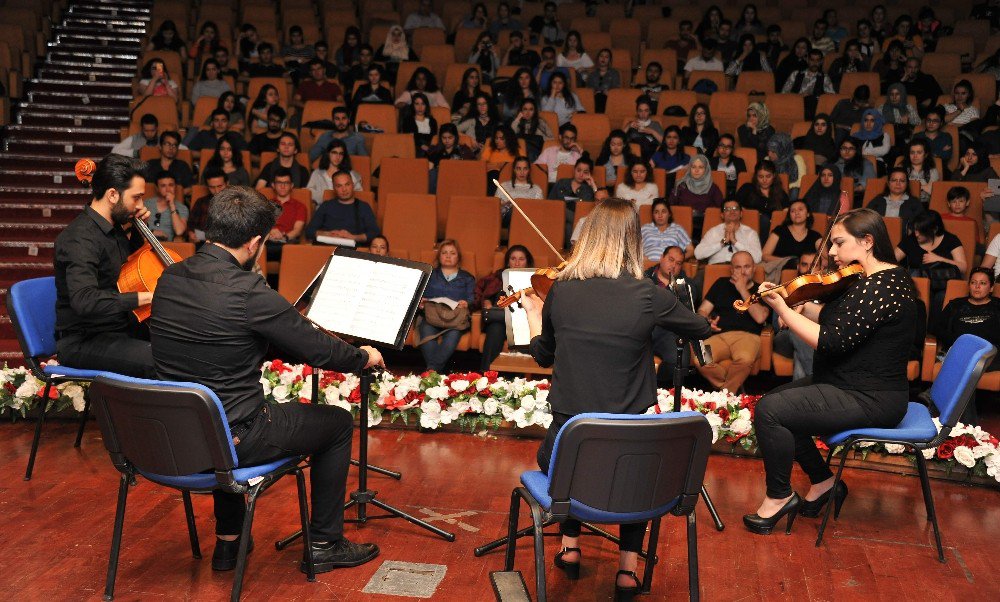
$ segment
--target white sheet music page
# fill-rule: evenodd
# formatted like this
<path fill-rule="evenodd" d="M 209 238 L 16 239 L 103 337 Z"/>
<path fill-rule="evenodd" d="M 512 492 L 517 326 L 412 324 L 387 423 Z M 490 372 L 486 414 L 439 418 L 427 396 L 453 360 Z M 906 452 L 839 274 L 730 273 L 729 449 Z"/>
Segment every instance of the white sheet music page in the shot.
<path fill-rule="evenodd" d="M 332 332 L 394 345 L 400 326 L 404 320 L 422 275 L 420 270 L 388 263 L 368 261 L 334 254 L 331 259 L 322 283 L 316 292 L 307 316 L 324 328 Z"/>

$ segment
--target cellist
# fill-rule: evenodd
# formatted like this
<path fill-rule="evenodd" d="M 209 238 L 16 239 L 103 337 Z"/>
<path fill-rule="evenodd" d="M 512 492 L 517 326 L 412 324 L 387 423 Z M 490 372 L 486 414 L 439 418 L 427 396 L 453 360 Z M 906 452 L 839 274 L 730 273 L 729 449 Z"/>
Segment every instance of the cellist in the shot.
<path fill-rule="evenodd" d="M 93 199 L 56 239 L 54 263 L 56 287 L 56 331 L 58 359 L 67 365 L 87 369 L 105 369 L 132 376 L 155 378 L 150 342 L 139 337 L 139 325 L 132 313 L 136 308 L 152 303 L 152 292 L 119 293 L 117 283 L 121 268 L 132 252 L 143 246 L 144 239 L 130 227 L 133 218 L 143 220 L 150 214 L 141 201 L 145 190 L 144 164 L 137 159 L 111 154 L 98 163 L 91 179 Z"/>

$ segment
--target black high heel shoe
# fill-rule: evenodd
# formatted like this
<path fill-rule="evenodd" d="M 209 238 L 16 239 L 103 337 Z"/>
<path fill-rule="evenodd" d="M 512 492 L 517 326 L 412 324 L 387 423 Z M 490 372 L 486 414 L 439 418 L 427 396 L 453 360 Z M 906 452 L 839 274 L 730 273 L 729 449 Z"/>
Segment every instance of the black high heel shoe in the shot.
<path fill-rule="evenodd" d="M 748 530 L 754 533 L 762 535 L 769 535 L 781 518 L 787 515 L 786 535 L 791 533 L 792 526 L 799 509 L 801 498 L 794 492 L 792 496 L 783 506 L 780 510 L 771 517 L 764 518 L 755 513 L 753 514 L 744 515 L 743 520 L 744 524 Z"/>
<path fill-rule="evenodd" d="M 832 488 L 815 500 L 811 501 L 805 500 L 801 501 L 799 512 L 802 516 L 812 518 L 817 518 L 832 496 L 834 501 L 834 519 L 838 518 L 842 506 L 848 494 L 848 487 L 844 481 L 838 481 L 836 487 Z"/>
<path fill-rule="evenodd" d="M 615 592 L 615 602 L 630 602 L 640 592 L 641 583 L 635 572 L 631 571 L 619 570 L 616 575 Z M 617 577 L 621 575 L 625 575 L 630 577 L 635 580 L 635 586 L 618 586 Z"/>
<path fill-rule="evenodd" d="M 580 548 L 575 547 L 571 548 L 564 548 L 554 557 L 554 565 L 558 568 L 564 571 L 568 579 L 573 580 L 579 579 L 580 573 L 580 562 L 568 562 L 563 559 L 563 556 L 567 553 L 573 552 L 580 553 Z"/>

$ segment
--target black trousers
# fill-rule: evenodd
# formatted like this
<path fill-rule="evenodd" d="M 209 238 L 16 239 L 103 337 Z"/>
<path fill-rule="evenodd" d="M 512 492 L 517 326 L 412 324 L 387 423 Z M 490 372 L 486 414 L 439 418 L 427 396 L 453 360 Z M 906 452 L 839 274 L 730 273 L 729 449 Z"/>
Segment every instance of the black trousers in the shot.
<path fill-rule="evenodd" d="M 280 404 L 267 404 L 235 448 L 241 465 L 250 465 L 299 454 L 311 455 L 311 528 L 314 542 L 335 542 L 343 537 L 343 509 L 350 458 L 353 429 L 353 420 L 350 413 L 340 407 L 289 402 Z M 245 511 L 245 496 L 216 490 L 214 496 L 217 535 L 237 535 L 241 532 Z"/>
<path fill-rule="evenodd" d="M 902 404 L 890 399 L 881 399 L 856 391 L 846 391 L 828 384 L 812 384 L 811 378 L 804 378 L 779 387 L 761 398 L 756 407 L 754 422 L 759 447 L 763 455 L 766 474 L 767 496 L 773 499 L 784 499 L 793 493 L 790 483 L 793 461 L 798 463 L 814 485 L 833 476 L 812 437 L 828 435 L 855 428 L 890 428 L 897 425 L 906 412 L 906 393 L 901 391 Z M 895 396 L 895 392 L 879 392 L 879 396 Z"/>
<path fill-rule="evenodd" d="M 75 368 L 95 370 L 103 370 L 134 377 L 156 379 L 155 367 L 151 351 L 151 345 L 149 341 L 133 337 L 130 333 L 123 331 L 90 334 L 71 334 L 57 340 L 57 357 L 61 363 Z"/>
<path fill-rule="evenodd" d="M 487 371 L 492 363 L 503 350 L 503 346 L 506 340 L 506 326 L 502 312 L 506 312 L 506 309 L 498 308 L 493 308 L 484 312 L 483 332 L 486 334 L 482 354 L 480 368 L 481 373 Z M 487 312 L 494 317 L 500 312 L 499 319 L 495 319 L 485 320 Z"/>
<path fill-rule="evenodd" d="M 540 468 L 544 473 L 548 473 L 551 456 L 556 437 L 560 429 L 573 416 L 553 412 L 553 419 L 546 436 L 537 453 L 537 461 Z M 619 549 L 623 551 L 639 553 L 642 549 L 647 522 L 619 525 L 620 540 Z M 579 537 L 581 533 L 581 522 L 575 519 L 567 519 L 560 523 L 560 533 L 565 536 L 572 537 Z"/>

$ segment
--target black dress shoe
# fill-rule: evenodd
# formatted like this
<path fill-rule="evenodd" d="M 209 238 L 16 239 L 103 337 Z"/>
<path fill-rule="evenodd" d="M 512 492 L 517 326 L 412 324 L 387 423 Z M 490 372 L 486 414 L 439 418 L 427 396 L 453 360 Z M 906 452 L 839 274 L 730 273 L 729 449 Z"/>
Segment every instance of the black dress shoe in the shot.
<path fill-rule="evenodd" d="M 315 542 L 312 546 L 312 551 L 315 573 L 322 573 L 330 571 L 336 568 L 355 567 L 370 561 L 379 556 L 379 549 L 375 544 L 367 543 L 354 544 L 346 539 L 342 539 L 336 542 L 319 544 Z M 300 563 L 300 570 L 305 573 L 309 572 L 305 560 Z"/>
<path fill-rule="evenodd" d="M 848 494 L 848 487 L 844 481 L 838 481 L 836 487 L 832 488 L 815 500 L 811 501 L 803 500 L 800 505 L 799 514 L 806 517 L 813 518 L 817 518 L 832 496 L 834 501 L 834 519 L 838 518 L 842 506 Z"/>
<path fill-rule="evenodd" d="M 760 517 L 757 513 L 744 515 L 743 521 L 747 529 L 754 533 L 762 535 L 769 535 L 780 519 L 787 515 L 786 535 L 790 534 L 793 522 L 799 510 L 801 499 L 795 492 L 792 496 L 772 517 Z"/>
<path fill-rule="evenodd" d="M 222 540 L 217 538 L 212 560 L 212 569 L 216 571 L 228 571 L 235 569 L 240 543 L 240 539 L 229 541 Z M 254 543 L 251 536 L 249 543 L 248 554 L 254 550 Z"/>

